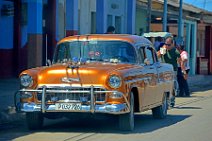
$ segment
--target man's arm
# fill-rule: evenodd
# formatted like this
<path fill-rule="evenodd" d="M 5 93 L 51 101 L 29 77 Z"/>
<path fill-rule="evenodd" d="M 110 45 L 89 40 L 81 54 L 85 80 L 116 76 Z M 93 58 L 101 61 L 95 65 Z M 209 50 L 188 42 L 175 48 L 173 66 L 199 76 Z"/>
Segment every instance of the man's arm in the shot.
<path fill-rule="evenodd" d="M 160 51 L 161 50 L 157 51 L 157 54 L 158 58 L 161 58 L 162 54 L 161 55 Z"/>

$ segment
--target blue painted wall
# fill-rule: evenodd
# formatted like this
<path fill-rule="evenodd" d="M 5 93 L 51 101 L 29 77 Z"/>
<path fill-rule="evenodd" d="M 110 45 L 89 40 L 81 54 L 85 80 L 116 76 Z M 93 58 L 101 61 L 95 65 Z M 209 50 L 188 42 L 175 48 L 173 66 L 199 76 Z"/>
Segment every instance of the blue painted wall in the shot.
<path fill-rule="evenodd" d="M 28 38 L 27 33 L 27 26 L 22 26 L 21 29 L 21 47 L 24 47 L 26 45 L 27 41 L 27 36 Z"/>
<path fill-rule="evenodd" d="M 13 47 L 13 16 L 3 16 L 1 12 L 0 17 L 0 49 L 12 49 Z M 2 7 L 2 5 L 9 4 L 13 4 L 13 3 L 1 0 L 0 1 L 0 10 Z"/>
<path fill-rule="evenodd" d="M 135 19 L 136 5 L 136 0 L 128 0 L 127 3 L 127 33 L 130 34 L 135 34 Z"/>
<path fill-rule="evenodd" d="M 105 25 L 106 21 L 105 14 L 105 8 L 106 10 L 105 5 L 105 0 L 97 0 L 96 3 L 96 26 L 97 24 L 96 28 L 96 32 L 97 34 L 100 33 L 100 34 L 105 32 Z"/>
<path fill-rule="evenodd" d="M 78 0 L 69 0 L 67 1 L 66 2 L 66 30 L 78 30 L 78 2 L 79 4 Z"/>
<path fill-rule="evenodd" d="M 42 13 L 43 9 L 42 8 L 42 0 L 31 0 L 29 1 L 28 2 L 28 33 L 35 34 L 42 34 Z"/>

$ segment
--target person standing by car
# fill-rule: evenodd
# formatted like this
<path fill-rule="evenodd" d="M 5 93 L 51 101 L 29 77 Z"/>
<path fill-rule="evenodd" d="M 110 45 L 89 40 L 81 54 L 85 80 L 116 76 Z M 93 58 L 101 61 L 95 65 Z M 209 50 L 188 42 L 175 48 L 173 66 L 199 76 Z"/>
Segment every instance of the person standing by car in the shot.
<path fill-rule="evenodd" d="M 162 59 L 161 60 L 162 62 L 172 64 L 175 72 L 175 81 L 175 85 L 179 85 L 177 84 L 176 83 L 177 83 L 177 79 L 176 74 L 177 76 L 178 65 L 181 59 L 180 57 L 180 53 L 176 48 L 174 45 L 174 41 L 172 37 L 167 37 L 165 40 L 165 44 L 160 49 L 157 53 L 158 57 Z M 172 107 L 175 105 L 175 97 L 176 89 L 173 93 L 173 94 L 171 98 L 171 103 L 170 103 Z"/>
<path fill-rule="evenodd" d="M 180 75 L 178 75 L 179 91 L 180 89 L 179 94 L 179 96 L 184 96 L 189 97 L 190 95 L 188 83 L 187 84 L 188 74 L 190 69 L 188 57 L 188 53 L 184 50 L 184 46 L 182 45 L 177 45 L 177 49 L 179 50 L 181 58 L 180 69 L 179 71 Z"/>

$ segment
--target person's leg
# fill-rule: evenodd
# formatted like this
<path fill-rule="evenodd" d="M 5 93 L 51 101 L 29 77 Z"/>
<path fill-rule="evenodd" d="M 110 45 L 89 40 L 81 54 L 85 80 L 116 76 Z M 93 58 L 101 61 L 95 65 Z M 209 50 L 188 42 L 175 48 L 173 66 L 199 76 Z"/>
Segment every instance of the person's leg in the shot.
<path fill-rule="evenodd" d="M 190 96 L 190 93 L 188 83 L 186 79 L 183 79 L 183 87 L 185 92 L 185 96 Z M 189 72 L 189 70 L 186 70 L 187 75 Z"/>
<path fill-rule="evenodd" d="M 175 71 L 174 77 L 174 81 L 175 81 L 173 85 L 174 85 L 173 87 L 173 91 L 171 95 L 170 102 L 171 107 L 174 107 L 175 103 L 176 87 L 175 89 L 175 85 L 177 85 L 175 84 L 177 81 L 177 73 L 179 72 Z"/>
<path fill-rule="evenodd" d="M 181 68 L 178 68 L 177 80 L 178 82 L 179 87 L 179 91 L 178 96 L 182 97 L 184 95 L 184 91 L 183 87 L 184 89 L 183 84 L 183 75 L 181 71 Z"/>
<path fill-rule="evenodd" d="M 177 79 L 178 83 L 179 87 L 179 91 L 178 96 L 180 96 L 180 97 L 184 95 L 184 91 L 183 87 L 182 76 L 178 75 L 178 77 L 177 78 L 179 79 Z"/>
<path fill-rule="evenodd" d="M 184 93 L 185 91 L 185 96 L 190 96 L 190 93 L 188 85 L 187 80 L 184 79 L 183 83 Z"/>

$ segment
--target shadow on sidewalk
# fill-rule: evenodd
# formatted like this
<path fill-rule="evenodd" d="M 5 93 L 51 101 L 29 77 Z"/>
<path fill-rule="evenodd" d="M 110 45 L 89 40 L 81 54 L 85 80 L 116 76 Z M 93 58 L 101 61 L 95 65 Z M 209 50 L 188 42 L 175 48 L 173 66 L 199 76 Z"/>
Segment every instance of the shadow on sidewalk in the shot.
<path fill-rule="evenodd" d="M 209 90 L 212 90 L 212 75 L 192 75 L 194 76 L 189 76 L 188 81 L 188 83 L 191 93 L 194 92 L 201 92 Z"/>

